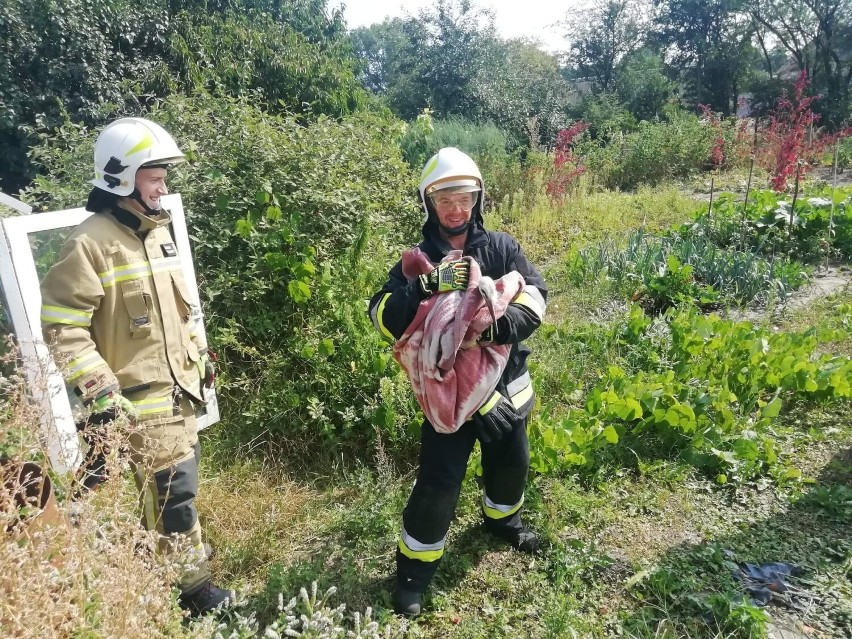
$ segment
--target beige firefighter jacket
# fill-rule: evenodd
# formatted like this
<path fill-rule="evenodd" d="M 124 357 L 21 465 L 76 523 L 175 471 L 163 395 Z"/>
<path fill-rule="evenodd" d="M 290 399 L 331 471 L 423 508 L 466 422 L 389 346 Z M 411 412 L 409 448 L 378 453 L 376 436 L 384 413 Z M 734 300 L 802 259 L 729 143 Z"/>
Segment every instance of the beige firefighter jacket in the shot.
<path fill-rule="evenodd" d="M 172 407 L 172 390 L 175 384 L 197 401 L 203 401 L 197 362 L 207 347 L 199 330 L 200 309 L 192 303 L 183 277 L 175 243 L 169 230 L 170 216 L 164 211 L 156 218 L 146 217 L 141 206 L 133 200 L 121 197 L 117 211 L 124 223 L 109 211 L 94 214 L 74 229 L 64 244 L 58 260 L 41 283 L 43 333 L 64 373 L 66 381 L 85 404 L 109 390 L 118 389 L 136 404 L 140 417 L 170 411 Z"/>

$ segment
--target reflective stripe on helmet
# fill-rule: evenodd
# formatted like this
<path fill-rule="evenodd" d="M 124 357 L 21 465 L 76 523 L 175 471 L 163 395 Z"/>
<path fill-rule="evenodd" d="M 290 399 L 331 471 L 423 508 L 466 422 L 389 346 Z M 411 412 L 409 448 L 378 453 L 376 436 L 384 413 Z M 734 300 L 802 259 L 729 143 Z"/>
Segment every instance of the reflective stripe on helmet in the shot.
<path fill-rule="evenodd" d="M 130 195 L 134 189 L 137 170 L 143 166 L 172 164 L 182 161 L 186 158 L 171 136 L 159 125 L 149 120 L 141 118 L 121 118 L 106 126 L 97 138 L 94 151 L 94 179 L 91 183 L 101 190 L 121 196 Z"/>

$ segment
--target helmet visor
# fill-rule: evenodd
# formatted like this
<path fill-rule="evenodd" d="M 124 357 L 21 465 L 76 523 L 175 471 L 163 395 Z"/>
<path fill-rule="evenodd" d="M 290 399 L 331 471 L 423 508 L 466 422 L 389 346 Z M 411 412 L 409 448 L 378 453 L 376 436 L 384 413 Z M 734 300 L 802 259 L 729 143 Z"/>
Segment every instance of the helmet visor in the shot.
<path fill-rule="evenodd" d="M 428 196 L 435 209 L 439 211 L 450 211 L 459 209 L 465 212 L 470 212 L 475 206 L 478 200 L 479 195 L 479 191 L 464 191 L 460 192 L 454 189 L 445 189 L 434 192 Z"/>

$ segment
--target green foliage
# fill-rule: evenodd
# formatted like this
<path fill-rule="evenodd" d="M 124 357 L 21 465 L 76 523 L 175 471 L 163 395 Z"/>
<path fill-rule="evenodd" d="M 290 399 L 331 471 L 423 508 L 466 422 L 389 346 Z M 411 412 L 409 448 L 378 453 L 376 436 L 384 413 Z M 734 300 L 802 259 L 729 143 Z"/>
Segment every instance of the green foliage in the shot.
<path fill-rule="evenodd" d="M 504 41 L 495 38 L 486 51 L 487 61 L 474 81 L 474 90 L 480 104 L 481 118 L 494 123 L 508 134 L 513 143 L 537 148 L 542 141 L 548 145 L 555 139 L 558 131 L 567 126 L 570 86 L 561 73 L 556 56 L 542 51 L 534 45 L 518 40 Z"/>
<path fill-rule="evenodd" d="M 652 313 L 660 313 L 673 306 L 698 302 L 698 306 L 705 307 L 718 301 L 718 294 L 711 286 L 698 284 L 693 277 L 693 267 L 689 264 L 682 264 L 675 255 L 669 254 L 657 273 L 650 276 L 644 290 L 640 290 L 635 294 L 635 298 L 641 299 L 643 306 Z"/>
<path fill-rule="evenodd" d="M 681 110 L 671 103 L 665 106 L 666 121 L 641 121 L 635 131 L 623 132 L 632 128 L 629 112 L 614 99 L 601 97 L 589 105 L 609 106 L 598 115 L 593 109 L 588 113 L 597 123 L 593 135 L 579 142 L 576 153 L 599 182 L 610 188 L 633 189 L 642 184 L 654 185 L 671 179 L 687 177 L 709 167 L 712 149 L 718 135 L 715 129 L 705 123 L 696 115 Z M 731 121 L 724 125 L 729 128 L 734 125 Z"/>
<path fill-rule="evenodd" d="M 464 115 L 472 118 L 481 114 L 473 83 L 486 63 L 486 53 L 494 38 L 493 17 L 465 0 L 439 0 L 434 5 L 421 9 L 418 16 L 392 20 L 357 30 L 353 37 L 356 54 L 361 59 L 362 75 L 367 86 L 378 91 L 396 115 L 411 121 L 426 107 L 432 108 L 437 116 Z"/>
<path fill-rule="evenodd" d="M 571 253 L 567 262 L 568 276 L 574 284 L 604 279 L 620 294 L 642 300 L 643 305 L 651 312 L 659 312 L 679 303 L 687 302 L 705 306 L 717 303 L 732 304 L 765 303 L 776 297 L 784 299 L 808 280 L 803 265 L 782 257 L 763 256 L 731 247 L 721 247 L 695 227 L 684 227 L 680 231 L 654 236 L 640 230 L 629 234 L 626 248 L 609 238 L 594 246 Z"/>
<path fill-rule="evenodd" d="M 637 120 L 617 95 L 611 92 L 601 92 L 596 94 L 590 94 L 584 97 L 576 111 L 577 119 L 586 122 L 590 125 L 589 133 L 592 138 L 602 144 L 622 140 L 622 134 L 635 130 L 637 126 Z"/>
<path fill-rule="evenodd" d="M 837 152 L 837 165 L 838 171 L 842 172 L 846 170 L 852 170 L 852 137 L 847 137 L 839 141 Z"/>
<path fill-rule="evenodd" d="M 177 90 L 188 94 L 207 91 L 218 96 L 236 96 L 251 95 L 274 111 L 284 110 L 299 113 L 341 115 L 355 111 L 364 101 L 364 95 L 357 85 L 353 65 L 347 58 L 348 50 L 339 42 L 312 42 L 309 36 L 295 30 L 290 22 L 283 22 L 270 13 L 259 11 L 231 11 L 220 13 L 183 12 L 173 17 L 169 39 L 169 52 L 165 62 L 170 72 L 163 82 L 155 82 L 154 88 L 160 96 Z"/>
<path fill-rule="evenodd" d="M 694 233 L 703 235 L 720 246 L 727 247 L 740 246 L 765 255 L 790 254 L 807 263 L 816 263 L 828 256 L 852 260 L 852 198 L 842 189 L 832 195 L 829 191 L 814 193 L 820 197 L 798 197 L 794 205 L 787 196 L 768 191 L 753 191 L 747 204 L 736 200 L 732 194 L 724 194 L 715 201 L 711 212 L 701 212 L 689 229 Z"/>
<path fill-rule="evenodd" d="M 645 637 L 648 628 L 663 628 L 666 634 L 657 633 L 652 636 L 675 637 L 740 637 L 757 638 L 766 636 L 765 626 L 768 618 L 766 612 L 743 597 L 740 586 L 733 577 L 740 570 L 732 558 L 732 553 L 722 548 L 717 541 L 695 547 L 672 557 L 661 567 L 631 585 L 632 594 L 645 605 L 641 614 L 625 623 L 625 629 L 630 637 Z"/>
<path fill-rule="evenodd" d="M 431 110 L 427 108 L 421 114 L 417 116 L 416 120 L 407 126 L 405 134 L 400 142 L 403 156 L 414 171 L 422 170 L 430 156 L 431 144 L 431 138 L 434 131 L 434 122 L 431 116 Z"/>
<path fill-rule="evenodd" d="M 377 436 L 392 450 L 409 442 L 408 423 L 416 415 L 410 395 L 403 403 L 384 379 L 401 375 L 390 363 L 389 349 L 370 322 L 364 305 L 397 253 L 393 248 L 413 240 L 420 220 L 413 194 L 416 179 L 395 149 L 403 130 L 400 122 L 365 113 L 336 121 L 322 117 L 306 127 L 296 118 L 265 114 L 245 99 L 172 97 L 149 115 L 173 133 L 181 147 L 189 151 L 189 160 L 170 180 L 171 189 L 182 194 L 194 248 L 209 339 L 224 366 L 220 391 L 226 418 L 236 425 L 225 435 L 243 443 L 260 435 L 287 449 L 333 451 L 341 446 L 363 450 Z M 65 131 L 75 139 L 48 139 L 35 156 L 56 180 L 41 179 L 29 196 L 52 206 L 78 204 L 86 192 L 93 132 L 75 128 Z M 394 228 L 399 234 L 388 238 L 377 233 L 376 227 Z"/>
<path fill-rule="evenodd" d="M 93 2 L 75 0 L 59 3 L 48 0 L 10 0 L 4 3 L 0 23 L 0 152 L 11 160 L 0 173 L 3 188 L 15 191 L 32 177 L 33 169 L 26 159 L 26 151 L 31 142 L 31 128 L 59 125 L 67 112 L 76 121 L 94 122 L 125 103 L 129 93 L 126 79 L 143 77 L 152 70 L 166 48 L 162 32 L 168 21 L 168 12 L 165 2 L 158 0 L 127 2 L 123 0 L 100 0 Z"/>
<path fill-rule="evenodd" d="M 629 57 L 622 66 L 615 84 L 615 92 L 635 119 L 652 121 L 656 118 L 662 117 L 664 105 L 675 93 L 677 85 L 666 76 L 663 60 L 658 54 L 648 50 L 642 50 Z"/>
<path fill-rule="evenodd" d="M 339 11 L 327 18 L 324 0 L 306 0 L 292 3 L 246 0 L 211 2 L 151 0 L 110 0 L 54 2 L 50 0 L 11 0 L 5 4 L 0 21 L 0 150 L 10 161 L 0 173 L 3 188 L 15 192 L 34 176 L 34 167 L 26 160 L 27 149 L 37 142 L 37 133 L 72 122 L 97 125 L 122 112 L 136 114 L 152 95 L 163 97 L 176 92 L 191 93 L 210 91 L 217 95 L 249 95 L 273 110 L 287 109 L 298 113 L 343 115 L 359 107 L 366 96 L 357 85 Z"/>
<path fill-rule="evenodd" d="M 768 430 L 786 402 L 799 397 L 830 399 L 852 396 L 852 360 L 817 353 L 820 342 L 838 337 L 831 332 L 771 333 L 745 322 L 738 323 L 685 310 L 667 314 L 664 318 L 652 322 L 636 305 L 620 326 L 620 342 L 627 348 L 623 367 L 613 365 L 588 394 L 585 409 L 572 409 L 566 416 L 557 417 L 547 405 L 532 437 L 533 467 L 540 472 L 576 467 L 594 468 L 620 447 L 640 457 L 678 455 L 716 477 L 718 482 L 742 481 L 768 471 L 779 481 L 796 480 L 802 473 L 779 460 Z"/>
<path fill-rule="evenodd" d="M 819 510 L 828 517 L 843 522 L 852 523 L 852 489 L 842 485 L 835 486 L 817 486 L 796 503 Z"/>
<path fill-rule="evenodd" d="M 476 123 L 460 117 L 453 116 L 445 119 L 441 119 L 433 121 L 433 131 L 428 140 L 428 148 L 427 157 L 441 148 L 449 146 L 454 146 L 463 150 L 478 160 L 488 161 L 489 157 L 498 161 L 507 159 L 508 140 L 505 133 L 492 123 Z"/>
<path fill-rule="evenodd" d="M 644 41 L 645 21 L 640 3 L 630 0 L 590 0 L 581 9 L 573 12 L 567 16 L 567 34 L 571 44 L 570 59 L 580 76 L 591 78 L 598 89 L 602 91 L 612 90 L 620 66 L 625 56 L 641 47 Z"/>
<path fill-rule="evenodd" d="M 394 113 L 410 122 L 426 107 L 441 119 L 452 116 L 492 123 L 507 132 L 514 144 L 538 143 L 538 136 L 550 141 L 564 124 L 570 87 L 561 74 L 556 57 L 522 41 L 505 41 L 495 36 L 492 16 L 464 0 L 442 0 L 433 6 L 421 10 L 418 16 L 385 20 L 381 23 L 357 29 L 352 33 L 353 46 L 360 64 L 359 74 L 365 87 L 377 94 Z M 533 124 L 536 131 L 534 136 L 529 128 Z"/>
<path fill-rule="evenodd" d="M 714 111 L 720 111 L 727 115 L 735 112 L 739 86 L 749 65 L 756 63 L 751 42 L 752 27 L 747 20 L 743 20 L 737 3 L 730 0 L 667 0 L 660 3 L 660 10 L 655 17 L 659 41 L 664 46 L 671 46 L 674 53 L 672 65 L 681 77 L 689 102 L 693 105 L 706 104 Z"/>

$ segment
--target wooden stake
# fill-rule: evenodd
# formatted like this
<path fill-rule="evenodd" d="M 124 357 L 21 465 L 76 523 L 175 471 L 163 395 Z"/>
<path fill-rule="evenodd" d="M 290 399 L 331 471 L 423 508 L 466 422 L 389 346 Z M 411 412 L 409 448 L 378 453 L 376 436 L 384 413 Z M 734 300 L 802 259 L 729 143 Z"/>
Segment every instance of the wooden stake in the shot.
<path fill-rule="evenodd" d="M 829 255 L 830 257 L 834 234 L 833 223 L 833 219 L 835 208 L 835 196 L 837 177 L 838 158 L 839 152 L 840 139 L 835 140 L 835 148 L 833 162 L 833 170 L 831 196 L 831 203 L 829 223 L 828 225 L 826 243 L 827 241 L 825 263 L 826 270 L 828 269 Z"/>
<path fill-rule="evenodd" d="M 712 208 L 714 193 L 714 179 L 712 176 L 711 179 L 710 198 L 708 208 L 708 220 L 712 222 Z"/>
<path fill-rule="evenodd" d="M 799 192 L 801 159 L 797 163 L 796 174 L 793 197 L 791 205 L 788 226 L 788 253 L 792 256 L 792 235 L 794 212 Z"/>
<path fill-rule="evenodd" d="M 746 240 L 746 227 L 747 205 L 749 197 L 753 174 L 754 160 L 754 153 L 752 153 L 750 160 L 750 166 L 744 203 L 743 206 L 743 211 L 741 221 L 741 238 L 742 250 L 745 250 Z"/>

